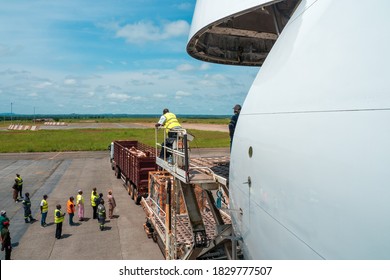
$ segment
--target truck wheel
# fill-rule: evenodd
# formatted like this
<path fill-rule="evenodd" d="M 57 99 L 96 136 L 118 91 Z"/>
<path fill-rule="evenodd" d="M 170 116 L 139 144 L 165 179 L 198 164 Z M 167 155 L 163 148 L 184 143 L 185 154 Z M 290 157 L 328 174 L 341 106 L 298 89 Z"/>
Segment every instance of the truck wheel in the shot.
<path fill-rule="evenodd" d="M 157 234 L 154 232 L 153 231 L 152 238 L 155 243 L 157 243 Z"/>
<path fill-rule="evenodd" d="M 136 200 L 136 205 L 140 205 L 140 204 L 142 197 L 141 195 L 137 195 L 136 198 L 135 202 Z"/>
<path fill-rule="evenodd" d="M 117 166 L 115 170 L 115 175 L 117 179 L 120 179 L 121 177 L 121 171 L 119 167 Z"/>
<path fill-rule="evenodd" d="M 138 196 L 138 191 L 135 187 L 134 190 L 134 200 L 135 204 L 139 205 L 140 203 L 139 194 Z"/>
<path fill-rule="evenodd" d="M 126 181 L 126 183 L 125 187 L 128 193 L 128 195 L 131 195 L 131 185 L 129 181 Z"/>
<path fill-rule="evenodd" d="M 134 195 L 135 189 L 133 184 L 130 184 L 129 187 L 130 195 L 132 200 L 134 200 Z"/>

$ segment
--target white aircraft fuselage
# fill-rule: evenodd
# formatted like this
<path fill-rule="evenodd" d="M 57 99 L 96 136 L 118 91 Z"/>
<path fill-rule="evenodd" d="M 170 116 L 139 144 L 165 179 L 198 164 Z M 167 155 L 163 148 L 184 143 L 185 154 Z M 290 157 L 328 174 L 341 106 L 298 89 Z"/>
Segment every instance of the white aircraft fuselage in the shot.
<path fill-rule="evenodd" d="M 203 60 L 218 63 L 262 66 L 244 102 L 235 133 L 231 156 L 229 186 L 230 209 L 240 211 L 231 211 L 235 234 L 242 238 L 240 245 L 246 259 L 390 259 L 390 129 L 387 123 L 390 118 L 390 79 L 388 68 L 390 64 L 390 19 L 388 15 L 390 1 L 374 0 L 366 3 L 350 0 L 257 1 L 249 0 L 232 1 L 214 0 L 198 0 L 187 50 L 190 55 Z M 269 24 L 274 18 L 274 28 Z"/>

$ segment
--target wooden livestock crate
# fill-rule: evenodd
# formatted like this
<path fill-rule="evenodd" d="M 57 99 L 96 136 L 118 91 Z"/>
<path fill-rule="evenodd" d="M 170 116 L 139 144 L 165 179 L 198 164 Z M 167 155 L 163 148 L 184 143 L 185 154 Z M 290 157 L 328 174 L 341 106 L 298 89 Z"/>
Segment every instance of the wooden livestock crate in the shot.
<path fill-rule="evenodd" d="M 132 184 L 136 187 L 139 196 L 143 196 L 147 195 L 148 191 L 148 175 L 149 171 L 153 171 L 157 170 L 155 149 L 137 141 L 119 140 L 114 142 L 114 160 L 122 175 Z"/>
<path fill-rule="evenodd" d="M 149 186 L 148 188 L 149 192 L 149 196 L 156 202 L 158 206 L 161 210 L 165 211 L 165 208 L 167 200 L 167 190 L 166 188 L 168 180 L 171 180 L 172 187 L 175 182 L 173 176 L 167 171 L 156 171 L 152 172 L 149 172 Z M 199 208 L 203 211 L 205 208 L 206 203 L 206 199 L 203 194 L 203 190 L 198 186 L 194 186 Z M 179 213 L 183 214 L 187 212 L 186 207 L 181 193 L 179 196 L 179 205 L 175 205 L 175 207 L 180 207 Z M 174 203 L 173 198 L 173 194 L 172 192 L 171 201 L 171 206 Z"/>

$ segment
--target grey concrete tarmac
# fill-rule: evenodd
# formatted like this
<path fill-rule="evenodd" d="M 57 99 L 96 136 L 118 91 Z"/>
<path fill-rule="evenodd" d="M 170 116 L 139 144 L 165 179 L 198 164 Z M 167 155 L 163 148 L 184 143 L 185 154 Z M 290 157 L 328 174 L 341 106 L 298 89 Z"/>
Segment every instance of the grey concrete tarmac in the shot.
<path fill-rule="evenodd" d="M 12 153 L 0 154 L 0 208 L 6 212 L 11 221 L 10 228 L 13 247 L 11 259 L 24 260 L 159 260 L 164 258 L 157 244 L 147 237 L 142 226 L 146 219 L 145 214 L 141 206 L 135 204 L 126 191 L 121 180 L 116 178 L 110 167 L 108 150 L 101 152 L 71 152 L 49 153 Z M 68 216 L 65 217 L 61 239 L 55 239 L 54 209 L 56 204 L 62 204 L 62 210 L 66 212 L 66 203 L 70 196 L 76 197 L 78 189 L 82 189 L 84 193 L 86 221 L 78 221 L 76 212 L 74 220 L 78 224 L 72 227 L 68 223 Z M 107 219 L 106 230 L 100 231 L 97 221 L 92 219 L 92 208 L 90 204 L 90 196 L 93 186 L 107 197 L 107 190 L 112 189 L 117 204 L 113 219 Z M 12 186 L 16 173 L 20 173 L 24 181 L 23 194 L 29 191 L 32 204 L 32 214 L 37 221 L 32 224 L 25 224 L 22 203 L 15 203 L 12 198 Z M 48 226 L 43 229 L 40 225 L 40 217 L 39 204 L 44 194 L 48 195 L 49 210 L 47 220 Z M 226 149 L 201 149 L 204 151 L 195 151 L 197 155 L 204 155 L 223 156 L 230 152 Z M 0 258 L 4 259 L 3 251 Z"/>
<path fill-rule="evenodd" d="M 6 210 L 11 222 L 10 229 L 13 246 L 12 259 L 27 260 L 87 260 L 158 259 L 164 259 L 159 247 L 152 240 L 148 239 L 143 229 L 145 215 L 141 207 L 133 203 L 124 188 L 122 180 L 116 179 L 110 167 L 108 152 L 71 152 L 67 153 L 2 154 L 0 156 L 0 177 L 1 209 Z M 78 189 L 84 190 L 86 220 L 79 222 L 76 215 L 75 219 L 77 226 L 70 226 L 66 215 L 63 227 L 63 237 L 57 241 L 55 237 L 54 210 L 56 204 L 62 204 L 62 210 L 66 211 L 66 202 L 70 196 L 76 197 Z M 117 205 L 114 214 L 114 219 L 106 221 L 106 230 L 100 232 L 97 220 L 92 220 L 92 208 L 90 204 L 90 196 L 93 186 L 106 197 L 108 189 L 112 189 Z M 34 218 L 39 220 L 32 224 L 25 224 L 22 203 L 14 203 L 12 199 L 11 186 L 16 173 L 20 173 L 24 181 L 23 192 L 29 192 L 32 203 L 32 211 Z M 42 228 L 40 224 L 39 204 L 44 194 L 48 195 L 49 210 L 47 219 L 48 227 Z M 4 253 L 0 256 L 4 259 Z"/>

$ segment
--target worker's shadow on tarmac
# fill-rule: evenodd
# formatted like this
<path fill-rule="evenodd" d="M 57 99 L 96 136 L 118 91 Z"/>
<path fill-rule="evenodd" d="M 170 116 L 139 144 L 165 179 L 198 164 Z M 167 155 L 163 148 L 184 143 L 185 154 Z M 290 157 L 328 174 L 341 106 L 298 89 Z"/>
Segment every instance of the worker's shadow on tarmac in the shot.
<path fill-rule="evenodd" d="M 70 237 L 71 236 L 73 235 L 71 234 L 63 234 L 61 237 L 61 239 L 65 239 Z"/>
<path fill-rule="evenodd" d="M 112 229 L 112 227 L 106 226 L 105 226 L 103 230 L 103 231 L 107 231 Z"/>

